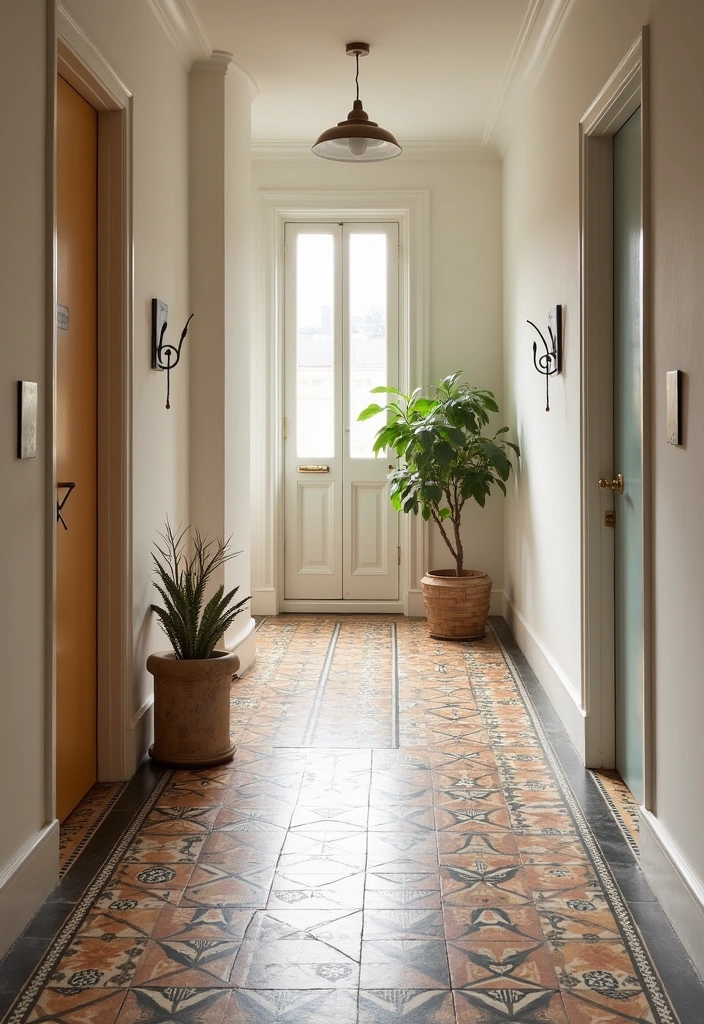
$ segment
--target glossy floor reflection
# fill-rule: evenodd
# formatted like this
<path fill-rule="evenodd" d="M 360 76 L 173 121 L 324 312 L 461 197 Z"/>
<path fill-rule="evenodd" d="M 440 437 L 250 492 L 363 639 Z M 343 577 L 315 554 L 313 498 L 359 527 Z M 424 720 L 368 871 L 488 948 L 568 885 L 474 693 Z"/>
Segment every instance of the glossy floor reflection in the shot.
<path fill-rule="evenodd" d="M 89 1024 L 144 1022 L 276 1024 L 501 1024 L 519 1021 L 534 1024 L 675 1024 L 675 1017 L 633 921 L 496 635 L 471 644 L 433 642 L 421 621 L 380 616 L 328 617 L 281 616 L 260 625 L 256 666 L 232 687 L 232 724 L 237 750 L 233 764 L 208 771 L 166 773 L 60 933 L 8 1017 L 8 1022 L 43 1021 Z"/>

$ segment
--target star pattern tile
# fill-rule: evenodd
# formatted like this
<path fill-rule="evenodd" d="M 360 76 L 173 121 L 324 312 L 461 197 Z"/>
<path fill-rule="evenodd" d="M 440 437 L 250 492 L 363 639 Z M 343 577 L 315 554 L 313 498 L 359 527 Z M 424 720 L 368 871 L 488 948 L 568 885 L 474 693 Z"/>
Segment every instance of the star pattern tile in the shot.
<path fill-rule="evenodd" d="M 266 619 L 257 632 L 258 657 L 251 669 L 233 684 L 230 712 L 236 754 L 230 766 L 173 773 L 73 931 L 57 938 L 50 971 L 12 1023 L 93 1024 L 322 1024 L 675 1024 L 665 1001 L 654 998 L 647 954 L 629 939 L 628 923 L 574 813 L 570 798 L 529 707 L 493 635 L 467 645 L 433 641 L 420 621 L 386 616 L 347 616 L 334 637 L 335 619 L 304 615 Z M 391 746 L 394 684 L 398 683 L 398 747 Z M 322 669 L 333 638 L 334 648 L 326 676 Z"/>

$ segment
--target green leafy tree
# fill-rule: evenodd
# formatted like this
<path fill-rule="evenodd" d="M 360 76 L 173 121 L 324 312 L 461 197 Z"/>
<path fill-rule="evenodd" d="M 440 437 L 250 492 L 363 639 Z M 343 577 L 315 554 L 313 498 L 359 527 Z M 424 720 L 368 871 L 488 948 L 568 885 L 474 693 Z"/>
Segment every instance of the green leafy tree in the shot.
<path fill-rule="evenodd" d="M 155 578 L 154 585 L 162 600 L 163 606 L 151 605 L 171 643 L 177 659 L 210 659 L 216 645 L 250 598 L 234 603 L 237 587 L 226 594 L 221 584 L 206 604 L 205 597 L 209 582 L 214 572 L 237 553 L 230 550 L 229 541 L 206 540 L 196 528 L 193 532 L 191 557 L 186 554 L 189 527 L 174 531 L 167 520 L 165 533 L 159 535 L 164 543 L 155 545 L 156 551 L 152 554 Z"/>
<path fill-rule="evenodd" d="M 493 393 L 459 382 L 462 373 L 455 373 L 430 387 L 431 397 L 423 396 L 420 388 L 406 396 L 394 387 L 375 387 L 371 393 L 395 396 L 384 407 L 374 402 L 359 414 L 360 421 L 383 413 L 386 421 L 376 434 L 374 449 L 376 455 L 389 449 L 394 450 L 399 458 L 398 468 L 390 474 L 392 503 L 397 510 L 422 515 L 426 521 L 432 519 L 436 524 L 455 561 L 457 577 L 462 575 L 464 555 L 460 532 L 461 515 L 466 502 L 472 498 L 482 507 L 495 484 L 506 495 L 506 482 L 511 471 L 510 452 L 520 455 L 518 446 L 500 437 L 510 429 L 504 425 L 491 438 L 482 435 L 491 415 L 499 410 Z"/>

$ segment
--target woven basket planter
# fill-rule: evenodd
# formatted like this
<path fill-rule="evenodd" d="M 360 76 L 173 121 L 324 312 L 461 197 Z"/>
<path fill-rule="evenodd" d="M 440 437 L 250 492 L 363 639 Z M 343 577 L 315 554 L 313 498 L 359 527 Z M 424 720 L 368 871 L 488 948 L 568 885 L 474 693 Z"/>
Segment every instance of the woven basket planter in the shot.
<path fill-rule="evenodd" d="M 466 640 L 481 639 L 484 635 L 488 616 L 492 585 L 492 580 L 486 572 L 467 570 L 459 577 L 455 576 L 453 570 L 432 570 L 423 577 L 421 584 L 428 623 L 431 637 L 439 639 Z"/>
<path fill-rule="evenodd" d="M 234 755 L 235 747 L 230 738 L 230 703 L 231 681 L 239 666 L 239 658 L 235 654 L 215 651 L 211 658 L 200 660 L 177 660 L 173 653 L 153 654 L 147 659 L 147 668 L 154 676 L 154 742 L 149 751 L 151 758 L 165 765 L 187 768 L 205 768 L 231 761 Z"/>

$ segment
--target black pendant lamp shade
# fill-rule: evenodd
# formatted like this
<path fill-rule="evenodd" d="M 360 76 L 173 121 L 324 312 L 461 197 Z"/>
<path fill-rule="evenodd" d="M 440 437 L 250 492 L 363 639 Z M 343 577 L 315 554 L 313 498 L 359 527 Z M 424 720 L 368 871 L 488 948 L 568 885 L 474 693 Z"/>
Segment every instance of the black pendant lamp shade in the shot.
<path fill-rule="evenodd" d="M 346 120 L 340 122 L 335 126 L 322 133 L 312 148 L 313 153 L 325 159 L 349 162 L 369 162 L 391 159 L 403 151 L 394 136 L 369 119 L 359 98 L 359 57 L 369 54 L 369 46 L 364 43 L 349 43 L 345 52 L 356 57 L 356 74 L 357 96 Z"/>

